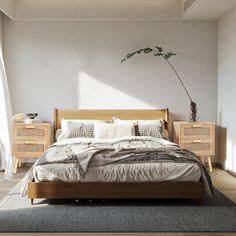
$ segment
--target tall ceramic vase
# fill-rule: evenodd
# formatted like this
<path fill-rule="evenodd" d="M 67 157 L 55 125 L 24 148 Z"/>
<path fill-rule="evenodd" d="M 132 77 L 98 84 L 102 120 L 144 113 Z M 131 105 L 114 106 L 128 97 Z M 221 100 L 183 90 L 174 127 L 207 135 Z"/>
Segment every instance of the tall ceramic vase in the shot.
<path fill-rule="evenodd" d="M 190 116 L 190 121 L 192 122 L 196 122 L 197 118 L 197 106 L 195 102 L 191 101 L 190 106 L 191 113 Z"/>

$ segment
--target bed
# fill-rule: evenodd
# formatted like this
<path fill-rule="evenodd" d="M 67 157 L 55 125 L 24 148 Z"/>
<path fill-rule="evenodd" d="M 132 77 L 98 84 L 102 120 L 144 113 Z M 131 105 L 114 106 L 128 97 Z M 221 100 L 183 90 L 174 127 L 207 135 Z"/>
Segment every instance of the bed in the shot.
<path fill-rule="evenodd" d="M 203 197 L 205 192 L 206 184 L 202 177 L 197 180 L 185 179 L 173 181 L 164 180 L 158 181 L 154 180 L 144 181 L 105 181 L 101 180 L 96 182 L 96 178 L 91 178 L 87 181 L 63 181 L 53 177 L 51 181 L 42 177 L 38 179 L 34 178 L 28 183 L 28 197 L 33 205 L 33 199 L 39 198 L 56 199 L 60 198 L 85 199 L 111 199 L 115 198 L 124 199 L 146 199 L 150 198 L 154 199 L 159 198 L 194 199 L 200 202 Z M 125 120 L 133 120 L 137 119 L 142 120 L 148 120 L 163 119 L 165 123 L 165 127 L 168 131 L 170 129 L 168 109 L 136 110 L 76 110 L 55 109 L 54 122 L 55 131 L 61 128 L 61 119 L 75 119 L 98 120 L 112 120 L 113 117 L 118 117 Z M 43 165 L 37 168 L 42 174 L 48 172 L 50 175 L 50 165 Z M 108 170 L 109 165 L 105 166 Z"/>

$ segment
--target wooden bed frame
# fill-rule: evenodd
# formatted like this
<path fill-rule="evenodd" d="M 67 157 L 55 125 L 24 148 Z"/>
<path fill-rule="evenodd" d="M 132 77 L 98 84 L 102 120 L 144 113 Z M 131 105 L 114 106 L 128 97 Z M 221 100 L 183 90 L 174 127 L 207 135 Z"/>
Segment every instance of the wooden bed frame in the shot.
<path fill-rule="evenodd" d="M 33 205 L 33 199 L 38 198 L 44 198 L 53 199 L 62 198 L 85 199 L 113 199 L 111 198 L 125 199 L 168 198 L 195 199 L 199 201 L 203 198 L 204 192 L 204 185 L 203 181 L 197 182 L 167 182 L 169 181 L 161 182 L 98 182 L 35 182 L 33 181 L 28 183 L 28 197 Z M 169 114 L 168 109 L 138 110 L 75 110 L 55 109 L 55 117 L 54 124 L 55 130 L 61 128 L 61 119 L 89 119 L 108 120 L 112 120 L 112 117 L 117 117 L 123 119 L 164 119 L 166 123 L 166 128 L 169 129 Z"/>

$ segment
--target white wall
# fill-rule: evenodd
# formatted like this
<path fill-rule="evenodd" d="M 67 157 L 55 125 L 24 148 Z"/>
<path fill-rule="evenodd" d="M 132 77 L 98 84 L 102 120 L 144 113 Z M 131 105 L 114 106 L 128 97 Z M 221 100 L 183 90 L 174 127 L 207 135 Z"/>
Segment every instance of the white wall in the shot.
<path fill-rule="evenodd" d="M 188 119 L 189 113 L 189 101 L 172 72 L 164 62 L 155 57 L 144 56 L 132 60 L 124 64 L 120 64 L 120 60 L 130 51 L 144 46 L 157 44 L 177 52 L 178 56 L 171 60 L 182 77 L 198 105 L 199 119 L 216 121 L 217 113 L 217 55 L 216 22 L 183 22 L 179 21 L 173 22 L 169 21 L 155 22 L 14 22 L 4 17 L 4 51 L 13 105 L 13 109 L 15 113 L 21 112 L 38 111 L 45 120 L 52 120 L 54 107 L 65 108 L 137 108 L 168 107 L 177 119 Z"/>
<path fill-rule="evenodd" d="M 236 49 L 236 9 L 235 9 L 230 12 L 221 18 L 218 23 L 218 123 L 222 128 L 220 140 L 220 144 L 224 144 L 226 138 L 225 149 L 222 150 L 227 152 L 225 153 L 221 153 L 220 163 L 228 169 L 232 171 L 236 172 L 236 112 L 235 108 L 236 94 Z"/>
<path fill-rule="evenodd" d="M 14 113 L 25 112 L 39 112 L 43 119 L 52 121 L 54 108 L 136 108 L 158 108 L 169 107 L 173 120 L 189 120 L 189 100 L 176 79 L 174 74 L 165 63 L 158 58 L 149 56 L 136 57 L 124 64 L 120 64 L 120 60 L 130 51 L 149 45 L 160 45 L 179 54 L 176 58 L 171 59 L 197 104 L 199 119 L 203 120 L 216 121 L 217 117 L 217 41 L 216 22 L 183 22 L 179 21 L 145 22 L 32 22 L 25 21 L 18 22 L 4 18 L 4 51 Z"/>

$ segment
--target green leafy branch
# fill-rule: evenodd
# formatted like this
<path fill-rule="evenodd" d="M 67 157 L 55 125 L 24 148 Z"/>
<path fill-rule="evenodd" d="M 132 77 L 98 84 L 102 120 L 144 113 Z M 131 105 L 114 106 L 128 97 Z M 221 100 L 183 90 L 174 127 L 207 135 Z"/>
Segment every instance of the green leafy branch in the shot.
<path fill-rule="evenodd" d="M 155 46 L 151 47 L 148 47 L 140 49 L 136 51 L 132 52 L 128 54 L 127 54 L 125 58 L 121 60 L 121 64 L 122 63 L 128 60 L 132 57 L 136 55 L 143 54 L 147 55 L 148 53 L 149 55 L 151 54 L 157 57 L 161 57 L 162 58 L 166 61 L 173 71 L 177 77 L 182 86 L 191 102 L 195 104 L 192 99 L 186 87 L 180 77 L 176 70 L 172 64 L 169 60 L 172 56 L 176 56 L 177 54 L 170 51 L 166 52 L 164 52 L 163 48 L 159 46 Z"/>

